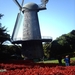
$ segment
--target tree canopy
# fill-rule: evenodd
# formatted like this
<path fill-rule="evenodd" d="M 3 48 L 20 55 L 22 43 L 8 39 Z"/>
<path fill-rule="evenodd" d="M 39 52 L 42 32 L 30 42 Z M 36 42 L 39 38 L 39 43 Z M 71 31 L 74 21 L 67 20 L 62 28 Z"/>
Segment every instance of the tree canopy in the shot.
<path fill-rule="evenodd" d="M 54 56 L 59 55 L 60 55 L 73 52 L 75 51 L 75 30 L 70 31 L 72 32 L 62 35 L 56 39 L 57 40 L 52 41 L 51 46 L 51 54 L 52 52 Z"/>
<path fill-rule="evenodd" d="M 6 26 L 2 26 L 1 22 L 0 25 L 0 45 L 2 45 L 2 43 L 8 40 L 10 40 L 10 36 L 7 32 L 7 28 L 4 27 Z M 1 17 L 4 15 L 0 14 L 0 20 L 1 18 Z"/>
<path fill-rule="evenodd" d="M 54 40 L 51 43 L 46 43 L 43 45 L 44 51 L 46 55 L 50 53 L 50 57 L 56 57 L 60 55 L 62 56 L 62 55 L 65 55 L 70 53 L 74 53 L 75 52 L 75 30 L 72 30 L 72 31 L 66 34 L 64 34 Z M 48 51 L 50 52 L 48 53 Z M 50 51 L 49 50 L 50 50 Z"/>

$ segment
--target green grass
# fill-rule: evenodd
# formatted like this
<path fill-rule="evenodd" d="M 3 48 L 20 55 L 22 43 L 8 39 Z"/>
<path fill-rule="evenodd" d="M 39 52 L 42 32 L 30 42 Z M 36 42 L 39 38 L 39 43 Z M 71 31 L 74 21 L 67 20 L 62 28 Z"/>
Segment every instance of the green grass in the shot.
<path fill-rule="evenodd" d="M 44 61 L 40 61 L 40 62 L 47 63 L 58 63 L 58 60 L 48 60 Z"/>
<path fill-rule="evenodd" d="M 58 60 L 45 60 L 44 61 L 40 61 L 37 63 L 58 63 Z"/>
<path fill-rule="evenodd" d="M 72 57 L 71 60 L 75 60 L 75 57 Z"/>
<path fill-rule="evenodd" d="M 57 63 L 58 64 L 59 63 L 58 60 L 46 60 L 44 61 L 40 61 L 37 63 Z M 75 60 L 75 57 L 71 57 L 73 58 L 70 58 L 70 60 Z M 62 59 L 62 64 L 65 64 L 64 59 Z"/>

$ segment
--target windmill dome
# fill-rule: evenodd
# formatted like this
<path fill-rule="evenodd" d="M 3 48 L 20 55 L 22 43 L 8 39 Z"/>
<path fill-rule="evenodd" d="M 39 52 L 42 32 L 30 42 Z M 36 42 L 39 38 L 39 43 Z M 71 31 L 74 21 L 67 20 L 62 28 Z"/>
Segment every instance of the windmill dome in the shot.
<path fill-rule="evenodd" d="M 36 9 L 37 10 L 38 9 L 38 5 L 34 3 L 28 3 L 24 5 L 23 8 L 35 10 Z"/>

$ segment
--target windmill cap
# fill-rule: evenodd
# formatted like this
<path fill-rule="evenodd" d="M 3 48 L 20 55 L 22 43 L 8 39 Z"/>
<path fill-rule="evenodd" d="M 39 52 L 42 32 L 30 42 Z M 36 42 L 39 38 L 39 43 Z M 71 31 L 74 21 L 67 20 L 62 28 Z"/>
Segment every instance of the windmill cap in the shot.
<path fill-rule="evenodd" d="M 28 3 L 24 5 L 23 8 L 35 10 L 36 9 L 37 10 L 38 9 L 38 5 L 34 3 Z"/>

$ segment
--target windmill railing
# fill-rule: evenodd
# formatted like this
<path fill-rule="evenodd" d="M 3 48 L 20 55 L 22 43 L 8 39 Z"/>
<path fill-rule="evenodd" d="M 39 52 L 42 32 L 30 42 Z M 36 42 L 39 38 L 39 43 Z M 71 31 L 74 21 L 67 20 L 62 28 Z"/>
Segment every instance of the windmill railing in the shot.
<path fill-rule="evenodd" d="M 33 40 L 37 40 L 46 39 L 52 39 L 52 37 L 50 36 L 42 36 L 41 39 L 36 39 L 36 38 Z M 20 41 L 24 39 L 25 38 L 19 37 L 17 38 L 13 38 L 12 41 L 19 41 L 20 39 Z M 32 40 L 34 39 L 29 39 Z"/>
<path fill-rule="evenodd" d="M 40 38 L 45 39 L 52 39 L 52 37 L 50 36 L 43 36 Z"/>

